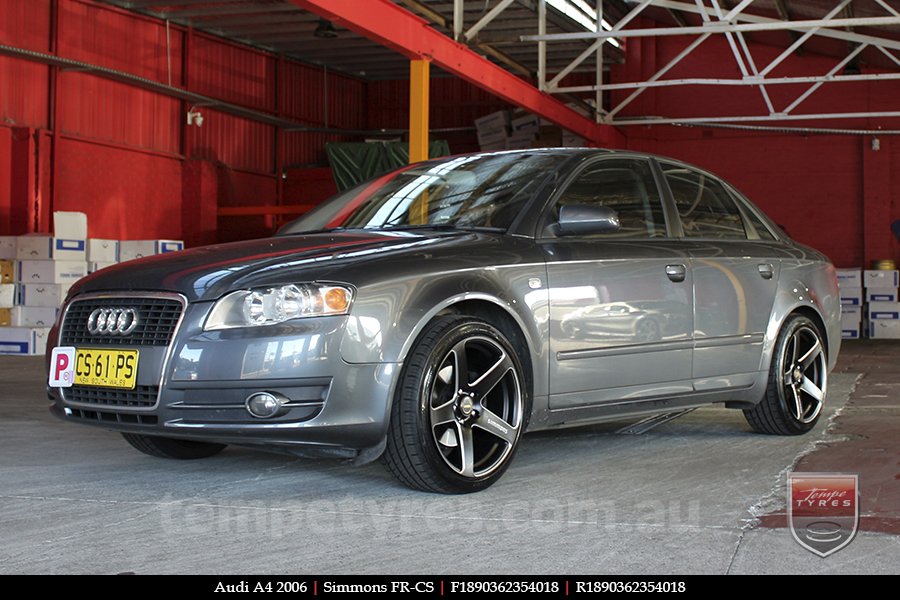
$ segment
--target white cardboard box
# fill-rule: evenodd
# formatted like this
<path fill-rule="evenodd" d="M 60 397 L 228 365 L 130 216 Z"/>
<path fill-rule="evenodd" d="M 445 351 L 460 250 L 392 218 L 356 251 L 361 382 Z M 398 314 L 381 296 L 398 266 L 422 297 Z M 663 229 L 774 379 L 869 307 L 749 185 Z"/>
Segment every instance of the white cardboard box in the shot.
<path fill-rule="evenodd" d="M 531 148 L 535 140 L 535 134 L 529 133 L 517 133 L 510 136 L 506 139 L 506 149 L 526 149 Z"/>
<path fill-rule="evenodd" d="M 492 130 L 501 129 L 505 131 L 509 124 L 510 116 L 508 111 L 498 111 L 473 120 L 477 130 L 483 130 L 487 131 Z"/>
<path fill-rule="evenodd" d="M 17 237 L 17 259 L 22 260 L 61 260 L 86 261 L 86 240 L 58 238 L 44 234 L 29 234 Z"/>
<path fill-rule="evenodd" d="M 860 336 L 860 327 L 862 315 L 862 308 L 859 306 L 842 306 L 841 311 L 841 337 L 845 339 L 858 339 Z"/>
<path fill-rule="evenodd" d="M 528 114 L 511 119 L 510 126 L 513 135 L 518 134 L 538 134 L 540 129 L 540 119 L 535 115 L 531 114 Z"/>
<path fill-rule="evenodd" d="M 900 303 L 896 302 L 872 302 L 868 304 L 867 311 L 867 316 L 870 321 L 879 320 L 900 320 Z"/>
<path fill-rule="evenodd" d="M 118 240 L 99 239 L 87 239 L 87 262 L 93 262 L 116 263 L 119 259 L 119 244 Z"/>
<path fill-rule="evenodd" d="M 869 322 L 868 334 L 871 339 L 900 339 L 900 320 L 873 320 Z"/>
<path fill-rule="evenodd" d="M 853 306 L 861 306 L 863 302 L 863 292 L 861 288 L 842 287 L 840 290 L 840 302 L 842 306 L 850 305 Z"/>
<path fill-rule="evenodd" d="M 845 323 L 849 324 L 854 323 L 858 325 L 862 319 L 862 307 L 858 306 L 841 306 L 841 319 L 843 325 Z"/>
<path fill-rule="evenodd" d="M 900 284 L 900 271 L 896 270 L 865 270 L 863 273 L 863 284 L 865 288 L 874 287 L 882 288 L 889 287 L 897 288 Z"/>
<path fill-rule="evenodd" d="M 184 245 L 183 241 L 175 240 L 135 240 L 131 241 L 121 241 L 119 245 L 119 262 L 165 253 L 179 251 L 184 249 Z"/>
<path fill-rule="evenodd" d="M 49 328 L 36 328 L 2 327 L 0 330 L 0 354 L 39 355 L 45 353 Z"/>
<path fill-rule="evenodd" d="M 45 284 L 33 283 L 21 285 L 19 291 L 19 304 L 26 306 L 37 307 L 47 307 L 56 308 L 60 307 L 66 296 L 72 284 Z"/>
<path fill-rule="evenodd" d="M 837 275 L 838 283 L 841 288 L 862 288 L 862 269 L 837 269 Z"/>
<path fill-rule="evenodd" d="M 79 212 L 55 211 L 53 216 L 54 226 L 54 236 L 61 239 L 82 240 L 87 240 L 87 217 L 85 213 Z"/>
<path fill-rule="evenodd" d="M 53 256 L 53 236 L 45 234 L 30 234 L 17 237 L 17 250 L 16 257 L 20 260 L 50 260 Z"/>
<path fill-rule="evenodd" d="M 0 284 L 0 308 L 11 308 L 17 304 L 17 284 Z"/>
<path fill-rule="evenodd" d="M 856 324 L 855 328 L 847 328 L 842 325 L 841 335 L 842 339 L 860 339 L 860 325 Z"/>
<path fill-rule="evenodd" d="M 507 149 L 505 141 L 499 143 L 493 144 L 484 145 L 480 145 L 480 150 L 484 152 L 502 151 Z"/>
<path fill-rule="evenodd" d="M 51 327 L 55 322 L 58 312 L 58 308 L 52 307 L 16 306 L 11 309 L 11 317 L 12 325 L 16 327 Z"/>
<path fill-rule="evenodd" d="M 87 275 L 87 263 L 83 261 L 37 260 L 20 260 L 17 266 L 17 282 L 22 283 L 72 283 Z"/>
<path fill-rule="evenodd" d="M 505 130 L 493 130 L 485 132 L 478 132 L 477 139 L 480 147 L 488 146 L 499 143 L 505 143 L 507 139 L 507 134 Z"/>
<path fill-rule="evenodd" d="M 55 211 L 53 215 L 54 228 L 53 259 L 60 260 L 87 261 L 86 245 L 88 227 L 86 214 L 81 212 Z"/>
<path fill-rule="evenodd" d="M 112 266 L 119 264 L 118 262 L 88 262 L 88 272 L 93 273 L 107 267 Z"/>
<path fill-rule="evenodd" d="M 898 288 L 886 288 L 870 287 L 865 290 L 866 302 L 898 302 Z"/>
<path fill-rule="evenodd" d="M 17 256 L 17 236 L 0 236 L 0 259 L 15 260 Z"/>

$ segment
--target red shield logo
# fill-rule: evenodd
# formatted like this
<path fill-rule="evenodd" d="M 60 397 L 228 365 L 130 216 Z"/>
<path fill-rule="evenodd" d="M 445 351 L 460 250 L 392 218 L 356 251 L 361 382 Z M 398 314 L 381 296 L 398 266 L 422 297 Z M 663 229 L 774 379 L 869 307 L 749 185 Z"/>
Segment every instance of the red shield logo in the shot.
<path fill-rule="evenodd" d="M 799 544 L 821 557 L 827 557 L 849 544 L 857 531 L 859 518 L 858 476 L 846 474 L 806 473 L 788 473 L 788 521 L 793 536 Z"/>

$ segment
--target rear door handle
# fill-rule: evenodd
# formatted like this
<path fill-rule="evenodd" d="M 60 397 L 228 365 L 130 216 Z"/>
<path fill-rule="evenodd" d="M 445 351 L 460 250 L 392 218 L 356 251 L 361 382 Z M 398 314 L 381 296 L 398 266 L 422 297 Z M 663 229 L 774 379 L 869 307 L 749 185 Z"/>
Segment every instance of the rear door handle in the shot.
<path fill-rule="evenodd" d="M 772 264 L 767 263 L 763 263 L 758 265 L 758 269 L 761 277 L 768 280 L 773 278 L 774 273 L 774 269 Z"/>
<path fill-rule="evenodd" d="M 681 264 L 676 265 L 666 265 L 665 270 L 666 274 L 669 279 L 674 282 L 681 282 L 685 280 L 686 274 L 686 267 Z"/>

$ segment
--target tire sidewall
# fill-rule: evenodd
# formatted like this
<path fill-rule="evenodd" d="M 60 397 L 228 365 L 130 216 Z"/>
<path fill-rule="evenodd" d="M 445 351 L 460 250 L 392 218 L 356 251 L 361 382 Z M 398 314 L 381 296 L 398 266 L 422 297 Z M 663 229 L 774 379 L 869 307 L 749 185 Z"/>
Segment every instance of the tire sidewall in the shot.
<path fill-rule="evenodd" d="M 437 338 L 430 348 L 416 348 L 427 353 L 427 358 L 415 384 L 416 398 L 401 398 L 400 401 L 412 401 L 416 403 L 416 422 L 417 440 L 428 462 L 435 474 L 452 487 L 463 492 L 474 492 L 490 486 L 504 474 L 514 457 L 530 413 L 531 401 L 520 358 L 514 347 L 500 331 L 488 323 L 474 318 L 466 318 L 451 326 Z M 464 477 L 453 471 L 447 466 L 435 443 L 430 421 L 430 392 L 434 384 L 438 369 L 449 351 L 459 342 L 474 336 L 480 336 L 488 338 L 498 344 L 513 362 L 522 403 L 519 430 L 516 440 L 501 466 L 489 475 L 473 478 Z"/>
<path fill-rule="evenodd" d="M 788 404 L 788 400 L 783 381 L 785 370 L 786 347 L 791 336 L 798 330 L 804 327 L 811 329 L 816 335 L 823 352 L 827 355 L 827 351 L 821 331 L 813 321 L 804 315 L 793 315 L 783 326 L 776 345 L 776 353 L 773 357 L 771 379 L 779 408 L 789 427 L 796 432 L 804 433 L 813 429 L 821 416 L 821 412 L 810 423 L 803 423 L 794 416 L 791 408 Z"/>

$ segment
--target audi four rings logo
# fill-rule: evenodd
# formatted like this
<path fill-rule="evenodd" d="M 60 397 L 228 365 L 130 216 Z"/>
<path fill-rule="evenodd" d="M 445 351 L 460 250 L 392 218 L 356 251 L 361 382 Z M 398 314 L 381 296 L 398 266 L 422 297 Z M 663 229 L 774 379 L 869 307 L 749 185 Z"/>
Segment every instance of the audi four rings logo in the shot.
<path fill-rule="evenodd" d="M 138 315 L 136 310 L 132 308 L 99 308 L 92 311 L 89 316 L 87 326 L 88 331 L 94 335 L 102 334 L 115 335 L 127 335 L 133 332 L 139 323 Z"/>

